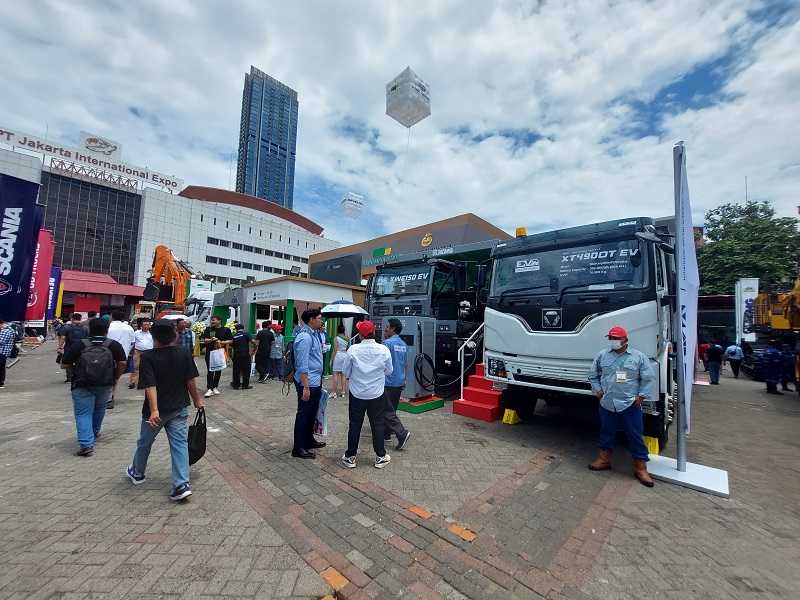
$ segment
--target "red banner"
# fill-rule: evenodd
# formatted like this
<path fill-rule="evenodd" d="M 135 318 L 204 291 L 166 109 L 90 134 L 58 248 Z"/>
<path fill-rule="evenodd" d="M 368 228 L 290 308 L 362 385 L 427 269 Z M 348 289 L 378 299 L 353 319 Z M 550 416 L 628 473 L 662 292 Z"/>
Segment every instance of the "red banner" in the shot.
<path fill-rule="evenodd" d="M 40 229 L 35 253 L 25 320 L 33 326 L 43 326 L 48 301 L 49 281 L 54 252 L 54 242 L 51 232 Z"/>

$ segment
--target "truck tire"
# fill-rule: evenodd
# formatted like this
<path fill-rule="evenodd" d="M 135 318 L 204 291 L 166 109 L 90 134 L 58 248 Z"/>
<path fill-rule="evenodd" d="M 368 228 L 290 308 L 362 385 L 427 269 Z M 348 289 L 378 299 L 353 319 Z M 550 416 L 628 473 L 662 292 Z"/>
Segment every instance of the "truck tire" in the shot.
<path fill-rule="evenodd" d="M 659 449 L 660 453 L 664 451 L 668 441 L 669 423 L 665 423 L 665 416 L 663 411 L 658 415 L 644 415 L 644 436 L 655 437 L 658 441 Z"/>
<path fill-rule="evenodd" d="M 533 420 L 538 400 L 533 389 L 523 386 L 510 385 L 506 391 L 506 408 L 515 409 L 519 417 L 524 422 L 530 422 Z"/>

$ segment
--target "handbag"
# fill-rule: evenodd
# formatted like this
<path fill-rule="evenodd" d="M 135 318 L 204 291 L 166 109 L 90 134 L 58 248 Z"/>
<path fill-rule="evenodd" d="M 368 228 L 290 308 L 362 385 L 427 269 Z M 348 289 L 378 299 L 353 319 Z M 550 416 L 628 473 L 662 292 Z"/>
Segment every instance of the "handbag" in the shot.
<path fill-rule="evenodd" d="M 212 350 L 209 355 L 209 363 L 208 370 L 214 372 L 218 371 L 222 371 L 227 365 L 225 351 L 219 347 L 218 349 Z"/>
<path fill-rule="evenodd" d="M 328 432 L 327 405 L 329 396 L 327 390 L 323 389 L 320 397 L 319 406 L 315 420 L 314 429 L 314 433 L 318 435 L 327 436 Z"/>
<path fill-rule="evenodd" d="M 189 428 L 187 437 L 189 456 L 189 464 L 192 465 L 202 458 L 206 450 L 206 438 L 207 434 L 206 419 L 204 408 L 200 408 L 197 412 L 194 422 Z"/>

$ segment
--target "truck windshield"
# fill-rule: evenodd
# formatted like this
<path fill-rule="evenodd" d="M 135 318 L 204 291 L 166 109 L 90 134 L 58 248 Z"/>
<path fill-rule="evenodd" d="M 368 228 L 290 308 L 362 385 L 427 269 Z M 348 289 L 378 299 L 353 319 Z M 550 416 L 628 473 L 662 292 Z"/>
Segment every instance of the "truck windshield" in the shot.
<path fill-rule="evenodd" d="M 647 285 L 646 255 L 637 240 L 625 240 L 503 257 L 497 259 L 494 266 L 491 295 L 496 296 L 513 291 L 515 296 L 529 288 L 532 294 L 550 294 L 566 288 L 597 290 L 606 290 L 640 288 Z"/>
<path fill-rule="evenodd" d="M 405 295 L 412 295 L 427 294 L 430 283 L 430 274 L 431 268 L 428 266 L 421 266 L 417 267 L 400 268 L 382 272 L 376 275 L 374 279 L 373 291 L 376 296 Z"/>

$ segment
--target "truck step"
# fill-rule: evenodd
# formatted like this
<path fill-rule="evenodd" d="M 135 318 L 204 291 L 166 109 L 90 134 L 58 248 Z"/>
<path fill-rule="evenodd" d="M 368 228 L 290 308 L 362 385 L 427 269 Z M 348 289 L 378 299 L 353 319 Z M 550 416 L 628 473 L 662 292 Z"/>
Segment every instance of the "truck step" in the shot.
<path fill-rule="evenodd" d="M 469 386 L 464 388 L 464 397 L 463 399 L 474 403 L 490 407 L 498 406 L 499 408 L 502 392 L 493 390 L 488 390 L 470 387 Z"/>
<path fill-rule="evenodd" d="M 481 376 L 482 377 L 485 373 L 484 367 L 484 363 L 480 363 L 476 365 L 474 374 L 477 376 Z"/>
<path fill-rule="evenodd" d="M 501 410 L 500 406 L 487 406 L 467 400 L 457 400 L 453 402 L 453 413 L 463 416 L 488 422 L 497 421 L 500 417 Z"/>
<path fill-rule="evenodd" d="M 469 387 L 483 389 L 488 390 L 492 390 L 492 381 L 488 380 L 481 376 L 475 375 L 470 375 L 467 380 L 467 384 Z"/>

